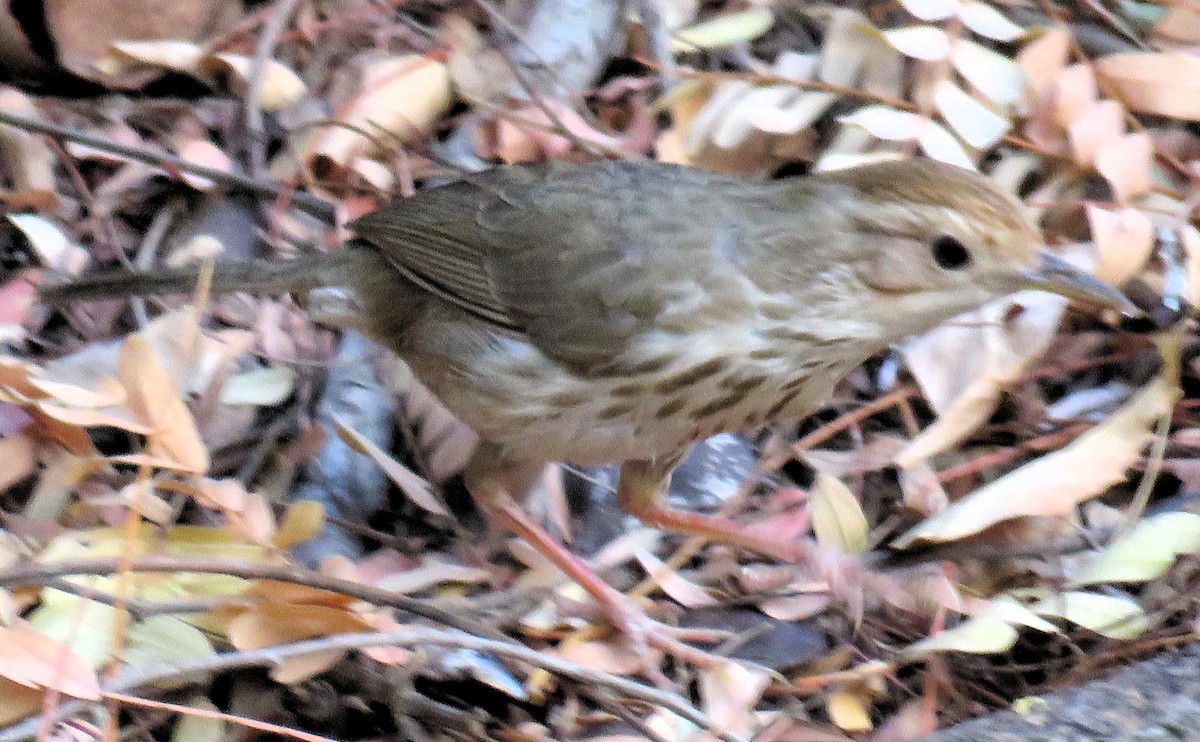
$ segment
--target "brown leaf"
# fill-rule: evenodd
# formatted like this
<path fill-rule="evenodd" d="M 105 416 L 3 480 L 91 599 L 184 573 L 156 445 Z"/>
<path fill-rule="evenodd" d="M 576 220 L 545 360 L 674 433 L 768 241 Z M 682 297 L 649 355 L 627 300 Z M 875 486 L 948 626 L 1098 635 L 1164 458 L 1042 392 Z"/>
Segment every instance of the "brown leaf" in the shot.
<path fill-rule="evenodd" d="M 200 40 L 242 13 L 240 0 L 108 0 L 100 13 L 93 0 L 46 0 L 45 17 L 47 29 L 54 41 L 59 63 L 76 74 L 89 79 L 110 82 L 93 65 L 113 42 L 125 40 Z M 156 73 L 119 80 L 122 86 L 136 87 L 155 77 Z"/>
<path fill-rule="evenodd" d="M 1081 436 L 1065 448 L 1042 457 L 986 485 L 905 533 L 892 544 L 900 549 L 917 542 L 954 540 L 977 532 L 995 523 L 1015 517 L 1035 515 L 1055 516 L 1069 513 L 1078 503 L 1100 494 L 1111 485 L 1124 480 L 1127 468 L 1137 460 L 1149 437 L 1148 427 L 1160 416 L 1170 411 L 1179 391 L 1160 377 L 1147 386 L 1107 420 Z"/>
<path fill-rule="evenodd" d="M 382 142 L 388 150 L 396 142 L 406 142 L 427 132 L 430 126 L 451 104 L 450 77 L 445 64 L 417 55 L 407 55 L 377 60 L 366 67 L 356 97 L 336 116 L 337 124 L 325 128 L 314 137 L 309 152 L 309 157 L 319 157 L 344 168 L 358 157 L 376 150 L 375 142 Z"/>
<path fill-rule="evenodd" d="M 95 672 L 87 662 L 69 647 L 38 632 L 22 628 L 0 627 L 0 675 L 20 684 L 32 688 L 51 688 L 70 696 L 94 701 L 100 698 L 99 685 Z"/>
<path fill-rule="evenodd" d="M 203 473 L 209 466 L 208 452 L 201 440 L 190 412 L 176 394 L 173 387 L 149 342 L 140 335 L 132 335 L 122 345 L 119 364 L 120 379 L 129 393 L 128 406 L 138 418 L 151 426 L 154 431 L 149 435 L 148 452 L 151 456 L 163 458 L 184 471 Z"/>
<path fill-rule="evenodd" d="M 1072 121 L 1067 127 L 1068 137 L 1075 162 L 1084 167 L 1091 167 L 1099 151 L 1106 145 L 1119 139 L 1125 132 L 1125 110 L 1120 104 L 1112 100 L 1095 101 L 1092 106 Z"/>
<path fill-rule="evenodd" d="M 1188 120 L 1200 120 L 1200 57 L 1190 54 L 1170 52 L 1166 53 L 1135 53 L 1112 55 L 1095 61 L 1097 73 L 1124 104 L 1135 111 Z"/>
<path fill-rule="evenodd" d="M 1149 192 L 1152 188 L 1151 169 L 1153 162 L 1153 143 L 1149 135 L 1144 133 L 1138 133 L 1124 136 L 1101 146 L 1096 154 L 1095 163 L 1097 171 L 1108 180 L 1114 191 L 1118 201 L 1125 202 Z"/>

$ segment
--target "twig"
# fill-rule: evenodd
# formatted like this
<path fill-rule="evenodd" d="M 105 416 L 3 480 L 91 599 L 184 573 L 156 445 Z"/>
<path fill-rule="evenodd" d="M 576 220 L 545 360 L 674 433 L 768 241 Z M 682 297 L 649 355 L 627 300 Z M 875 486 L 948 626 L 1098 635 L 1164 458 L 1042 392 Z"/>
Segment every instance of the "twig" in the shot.
<path fill-rule="evenodd" d="M 331 577 L 293 566 L 253 564 L 223 560 L 150 556 L 131 559 L 127 568 L 132 572 L 187 572 L 223 574 L 251 579 L 264 579 L 299 584 L 351 596 L 376 605 L 393 607 L 457 629 L 502 641 L 512 641 L 501 633 L 466 617 L 442 610 L 423 601 L 380 588 Z M 51 563 L 19 567 L 0 572 L 0 587 L 47 584 L 56 577 L 85 574 L 102 575 L 116 573 L 119 561 L 116 557 L 57 561 Z"/>
<path fill-rule="evenodd" d="M 243 106 L 244 121 L 247 131 L 246 155 L 251 176 L 257 179 L 263 176 L 265 169 L 265 130 L 261 105 L 266 71 L 276 44 L 301 0 L 279 0 L 264 23 L 258 37 L 248 76 L 249 83 Z"/>
<path fill-rule="evenodd" d="M 0 123 L 95 148 L 137 161 L 163 168 L 170 173 L 187 172 L 233 187 L 274 198 L 289 198 L 295 206 L 331 224 L 335 221 L 335 207 L 330 202 L 307 193 L 295 191 L 292 187 L 250 177 L 243 174 L 221 170 L 198 164 L 168 153 L 152 151 L 119 143 L 105 137 L 86 133 L 70 127 L 37 120 L 0 110 Z"/>
<path fill-rule="evenodd" d="M 277 665 L 286 660 L 311 653 L 385 646 L 418 647 L 451 647 L 493 654 L 546 670 L 579 683 L 585 688 L 599 687 L 664 708 L 693 723 L 724 742 L 747 742 L 743 737 L 719 728 L 716 723 L 677 694 L 660 690 L 549 655 L 544 652 L 513 643 L 490 640 L 464 633 L 436 629 L 421 628 L 382 632 L 342 634 L 261 649 L 226 653 L 213 657 L 206 657 L 186 665 L 128 668 L 102 687 L 105 694 L 115 694 L 168 680 L 177 681 L 240 668 Z M 18 742 L 28 739 L 35 733 L 38 720 L 33 718 L 0 732 L 0 742 Z M 59 720 L 87 708 L 87 702 L 76 701 L 64 704 L 56 709 L 54 716 Z"/>

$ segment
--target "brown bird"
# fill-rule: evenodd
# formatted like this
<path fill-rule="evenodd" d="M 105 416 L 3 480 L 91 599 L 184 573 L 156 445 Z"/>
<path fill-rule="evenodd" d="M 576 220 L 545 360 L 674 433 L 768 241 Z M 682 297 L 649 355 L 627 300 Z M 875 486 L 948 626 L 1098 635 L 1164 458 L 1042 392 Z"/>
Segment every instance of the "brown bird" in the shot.
<path fill-rule="evenodd" d="M 617 593 L 526 515 L 517 503 L 545 462 L 563 460 L 579 464 L 621 462 L 619 497 L 623 508 L 650 524 L 713 538 L 778 558 L 797 561 L 810 555 L 811 543 L 781 543 L 721 518 L 669 510 L 663 504 L 671 472 L 692 443 L 721 431 L 747 429 L 813 412 L 846 373 L 885 346 L 1016 290 L 1036 288 L 1129 312 L 1137 311 L 1118 291 L 1040 249 L 1040 237 L 1018 203 L 977 173 L 929 161 L 883 163 L 789 180 L 757 181 L 664 164 L 607 161 L 581 165 L 555 163 L 501 167 L 391 204 L 350 224 L 357 237 L 344 250 L 287 263 L 218 264 L 212 288 L 274 293 L 332 285 L 348 287 L 358 298 L 363 328 L 406 360 L 418 377 L 482 439 L 464 474 L 468 489 L 494 520 L 526 538 L 606 605 L 632 631 L 645 626 Z M 195 284 L 196 269 L 140 274 L 109 274 L 44 289 L 49 302 L 184 290 Z"/>

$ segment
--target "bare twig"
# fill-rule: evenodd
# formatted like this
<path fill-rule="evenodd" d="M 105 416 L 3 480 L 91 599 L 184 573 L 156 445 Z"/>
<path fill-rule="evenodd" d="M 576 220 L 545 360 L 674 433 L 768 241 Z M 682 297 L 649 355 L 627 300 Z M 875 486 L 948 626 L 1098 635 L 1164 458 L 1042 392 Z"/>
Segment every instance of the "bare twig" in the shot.
<path fill-rule="evenodd" d="M 513 643 L 491 640 L 460 632 L 422 628 L 389 632 L 342 634 L 261 649 L 228 653 L 201 659 L 186 665 L 162 665 L 151 667 L 128 668 L 102 687 L 105 694 L 116 694 L 167 680 L 178 681 L 246 667 L 272 666 L 289 659 L 310 653 L 334 650 L 350 650 L 386 646 L 415 647 L 452 647 L 493 654 L 543 669 L 578 683 L 586 689 L 601 688 L 664 708 L 695 724 L 724 742 L 747 742 L 744 738 L 722 729 L 711 719 L 677 694 L 660 690 L 552 656 L 544 652 Z M 18 742 L 29 739 L 36 731 L 38 718 L 12 726 L 0 733 L 0 742 Z M 61 719 L 80 712 L 89 705 L 84 702 L 70 702 L 57 707 L 54 717 Z"/>
<path fill-rule="evenodd" d="M 331 224 L 335 218 L 335 208 L 333 204 L 310 194 L 294 190 L 291 186 L 254 178 L 238 173 L 225 171 L 194 163 L 174 155 L 118 143 L 105 137 L 86 133 L 70 127 L 36 120 L 0 110 L 0 123 L 95 148 L 137 161 L 161 167 L 171 173 L 188 172 L 220 183 L 270 197 L 290 199 L 295 206 Z"/>
<path fill-rule="evenodd" d="M 289 565 L 250 564 L 225 560 L 196 559 L 152 556 L 132 559 L 127 568 L 132 572 L 188 572 L 223 574 L 252 579 L 266 579 L 303 585 L 351 596 L 376 605 L 393 607 L 450 627 L 502 641 L 511 641 L 501 633 L 463 616 L 439 609 L 426 602 L 384 589 L 327 576 Z M 95 574 L 103 575 L 117 573 L 119 561 L 116 557 L 59 561 L 51 563 L 19 567 L 0 572 L 0 587 L 47 584 L 55 578 L 68 575 Z"/>
<path fill-rule="evenodd" d="M 263 176 L 265 169 L 265 131 L 261 103 L 267 67 L 279 38 L 296 9 L 300 0 L 279 0 L 264 23 L 258 38 L 248 77 L 249 84 L 243 105 L 244 121 L 247 131 L 246 155 L 251 176 L 257 179 Z"/>

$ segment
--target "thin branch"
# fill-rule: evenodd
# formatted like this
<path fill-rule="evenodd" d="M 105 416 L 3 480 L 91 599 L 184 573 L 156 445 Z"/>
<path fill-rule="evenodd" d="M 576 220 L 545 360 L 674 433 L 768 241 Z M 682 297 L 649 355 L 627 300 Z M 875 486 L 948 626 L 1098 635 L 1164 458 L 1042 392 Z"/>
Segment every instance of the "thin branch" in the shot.
<path fill-rule="evenodd" d="M 86 133 L 73 128 L 30 118 L 0 110 L 0 124 L 5 124 L 33 132 L 80 144 L 165 169 L 170 173 L 186 172 L 230 186 L 279 199 L 289 199 L 297 207 L 331 224 L 335 221 L 335 207 L 330 202 L 307 193 L 297 191 L 292 187 L 250 177 L 243 174 L 221 170 L 194 163 L 169 153 L 152 151 L 119 143 L 105 137 Z"/>
<path fill-rule="evenodd" d="M 115 694 L 168 680 L 176 682 L 240 668 L 271 666 L 302 655 L 333 650 L 357 650 L 370 647 L 393 646 L 414 648 L 449 647 L 493 654 L 543 669 L 581 684 L 584 689 L 601 688 L 666 709 L 689 721 L 725 742 L 747 742 L 743 737 L 719 728 L 716 723 L 677 694 L 660 690 L 549 655 L 545 652 L 516 644 L 486 639 L 459 632 L 425 628 L 390 631 L 392 632 L 342 634 L 261 649 L 226 653 L 182 665 L 145 666 L 126 669 L 102 688 L 105 694 Z M 34 717 L 0 732 L 0 742 L 20 742 L 34 736 L 39 720 Z M 88 706 L 87 702 L 73 701 L 56 708 L 55 719 L 62 719 L 79 712 Z"/>
<path fill-rule="evenodd" d="M 388 590 L 328 576 L 293 566 L 252 564 L 222 560 L 150 556 L 135 558 L 127 564 L 130 572 L 185 572 L 223 574 L 251 579 L 262 579 L 299 584 L 351 596 L 376 605 L 393 607 L 444 625 L 499 641 L 513 642 L 500 632 L 466 617 L 440 609 L 426 602 Z M 18 567 L 0 572 L 0 587 L 49 584 L 54 578 L 70 575 L 104 575 L 117 573 L 120 559 L 115 558 L 66 560 L 43 564 Z"/>
<path fill-rule="evenodd" d="M 295 12 L 300 0 L 279 0 L 264 24 L 258 37 L 248 76 L 249 85 L 244 101 L 244 121 L 248 137 L 246 154 L 251 175 L 256 178 L 261 178 L 265 170 L 265 129 L 261 104 L 267 68 L 276 45 L 288 22 Z"/>

